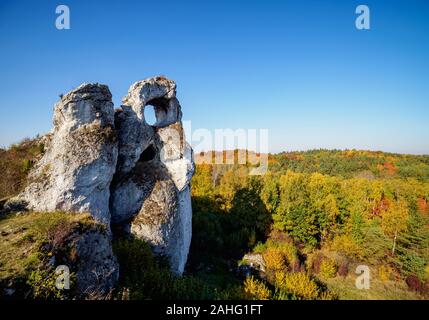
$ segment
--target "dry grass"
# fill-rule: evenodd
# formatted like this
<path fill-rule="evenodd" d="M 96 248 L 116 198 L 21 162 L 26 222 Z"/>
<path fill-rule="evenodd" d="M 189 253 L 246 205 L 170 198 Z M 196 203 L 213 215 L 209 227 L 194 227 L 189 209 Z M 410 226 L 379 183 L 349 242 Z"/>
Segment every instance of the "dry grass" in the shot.
<path fill-rule="evenodd" d="M 2 173 L 2 177 L 0 180 L 0 199 L 15 195 L 24 187 L 27 174 L 36 159 L 43 153 L 44 147 L 38 139 L 31 140 L 27 139 L 20 143 L 13 145 L 6 149 L 0 149 L 0 172 Z"/>
<path fill-rule="evenodd" d="M 56 244 L 78 225 L 90 225 L 94 224 L 92 218 L 87 214 L 74 214 L 58 212 L 52 213 L 30 213 L 17 215 L 13 214 L 1 217 L 0 222 L 0 282 L 4 281 L 10 278 L 22 277 L 26 277 L 30 271 L 40 266 L 44 257 L 40 250 L 41 246 L 46 243 Z M 49 252 L 45 253 L 49 256 Z"/>
<path fill-rule="evenodd" d="M 424 296 L 409 290 L 405 282 L 401 280 L 383 280 L 378 277 L 376 272 L 371 269 L 371 274 L 370 287 L 368 290 L 364 289 L 358 289 L 355 284 L 357 275 L 355 275 L 351 272 L 347 277 L 323 278 L 323 282 L 326 284 L 329 291 L 334 293 L 340 300 L 422 300 L 427 299 Z"/>

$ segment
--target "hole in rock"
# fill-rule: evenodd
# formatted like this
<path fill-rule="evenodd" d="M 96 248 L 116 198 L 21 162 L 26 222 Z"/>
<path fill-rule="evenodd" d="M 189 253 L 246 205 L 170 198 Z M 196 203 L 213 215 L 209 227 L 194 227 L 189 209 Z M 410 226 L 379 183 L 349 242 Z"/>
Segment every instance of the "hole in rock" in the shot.
<path fill-rule="evenodd" d="M 149 125 L 153 126 L 156 124 L 157 120 L 156 114 L 155 111 L 155 107 L 152 105 L 146 105 L 144 108 L 144 116 L 145 122 Z"/>
<path fill-rule="evenodd" d="M 156 150 L 154 146 L 153 145 L 149 145 L 142 153 L 142 154 L 140 155 L 139 162 L 146 162 L 154 159 L 156 155 Z"/>
<path fill-rule="evenodd" d="M 162 126 L 167 118 L 169 107 L 168 100 L 163 98 L 156 98 L 151 100 L 145 105 L 144 114 L 146 123 L 153 126 Z"/>

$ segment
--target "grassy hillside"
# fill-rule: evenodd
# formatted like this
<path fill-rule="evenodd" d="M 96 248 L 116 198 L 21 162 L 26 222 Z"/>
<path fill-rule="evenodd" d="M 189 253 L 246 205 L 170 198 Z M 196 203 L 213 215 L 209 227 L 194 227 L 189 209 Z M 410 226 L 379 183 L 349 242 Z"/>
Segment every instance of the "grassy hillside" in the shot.
<path fill-rule="evenodd" d="M 67 298 L 69 292 L 58 290 L 55 285 L 56 276 L 54 271 L 55 259 L 74 254 L 67 251 L 63 244 L 68 237 L 75 232 L 91 228 L 97 225 L 88 214 L 73 214 L 61 212 L 45 213 L 38 213 L 32 212 L 25 214 L 4 214 L 0 216 L 0 298 L 6 298 L 10 296 L 18 298 L 59 299 Z"/>
<path fill-rule="evenodd" d="M 44 145 L 39 141 L 41 140 L 37 138 L 32 140 L 28 139 L 25 140 L 20 143 L 12 145 L 6 149 L 0 149 L 0 171 L 2 175 L 0 181 L 0 200 L 9 196 L 16 195 L 24 186 L 26 177 L 33 164 L 44 151 Z"/>

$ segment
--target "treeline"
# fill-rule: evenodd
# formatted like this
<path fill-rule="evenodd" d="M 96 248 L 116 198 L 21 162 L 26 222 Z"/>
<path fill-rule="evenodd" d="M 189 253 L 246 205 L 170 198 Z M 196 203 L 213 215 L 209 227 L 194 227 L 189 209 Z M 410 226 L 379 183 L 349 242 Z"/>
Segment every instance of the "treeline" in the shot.
<path fill-rule="evenodd" d="M 343 151 L 339 150 L 325 150 L 321 149 L 302 152 L 286 152 L 273 155 L 270 155 L 270 170 L 273 172 L 283 172 L 288 169 L 296 172 L 309 173 L 317 172 L 328 175 L 340 176 L 348 178 L 358 176 L 366 178 L 388 178 L 392 177 L 405 178 L 414 178 L 421 181 L 427 181 L 429 178 L 429 155 L 407 155 L 370 151 L 348 150 Z"/>

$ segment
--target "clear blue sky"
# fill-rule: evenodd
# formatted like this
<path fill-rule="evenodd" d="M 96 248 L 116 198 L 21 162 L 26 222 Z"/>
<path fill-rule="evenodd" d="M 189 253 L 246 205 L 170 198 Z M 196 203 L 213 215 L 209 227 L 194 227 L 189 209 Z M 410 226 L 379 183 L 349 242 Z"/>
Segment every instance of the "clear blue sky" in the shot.
<path fill-rule="evenodd" d="M 0 145 L 6 145 L 50 130 L 53 106 L 60 93 L 64 93 L 84 82 L 98 82 L 110 85 L 116 107 L 132 82 L 151 76 L 161 74 L 176 80 L 185 120 L 192 120 L 192 128 L 268 128 L 271 152 L 317 148 L 352 148 L 411 153 L 429 153 L 429 1 L 382 0 L 338 1 L 254 1 L 250 0 L 182 1 L 0 1 Z M 355 7 L 365 3 L 371 8 L 371 31 L 360 31 L 355 28 Z M 58 31 L 55 27 L 55 7 L 60 4 L 69 5 L 71 13 L 71 30 Z"/>

